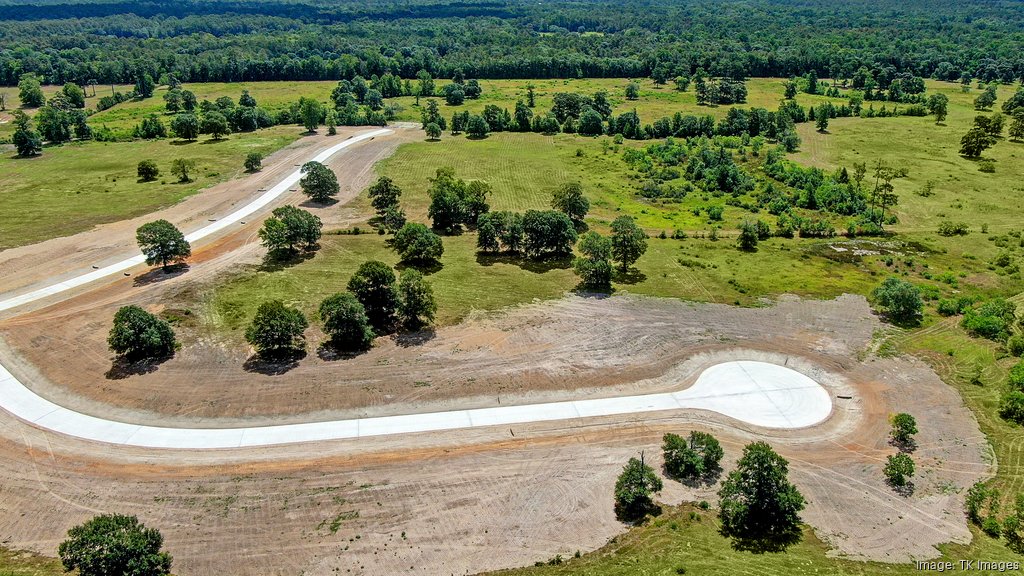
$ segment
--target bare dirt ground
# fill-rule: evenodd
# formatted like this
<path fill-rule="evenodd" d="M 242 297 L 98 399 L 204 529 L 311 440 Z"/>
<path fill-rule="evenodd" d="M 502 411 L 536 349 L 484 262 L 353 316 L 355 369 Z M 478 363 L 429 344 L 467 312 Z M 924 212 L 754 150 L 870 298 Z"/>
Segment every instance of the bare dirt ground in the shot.
<path fill-rule="evenodd" d="M 210 219 L 224 215 L 259 195 L 260 191 L 274 185 L 311 157 L 353 135 L 369 128 L 339 128 L 336 136 L 314 135 L 305 137 L 265 158 L 261 172 L 213 186 L 166 209 L 132 219 L 102 225 L 86 232 L 26 246 L 0 251 L 0 270 L 17 270 L 17 274 L 0 274 L 0 293 L 17 294 L 91 271 L 93 267 L 117 262 L 138 253 L 134 232 L 141 224 L 160 218 L 170 221 L 187 234 L 209 223 Z M 302 206 L 317 214 L 330 227 L 349 213 L 339 208 L 362 190 L 372 175 L 375 162 L 390 155 L 399 144 L 416 137 L 413 131 L 394 125 L 395 133 L 358 144 L 333 156 L 327 163 L 336 172 L 341 188 L 336 204 L 324 206 L 312 204 Z M 245 257 L 246 251 L 238 248 L 259 246 L 256 231 L 273 208 L 286 204 L 302 204 L 307 198 L 296 191 L 282 196 L 235 228 L 203 240 L 194 252 L 193 266 L 206 263 L 204 270 L 210 271 L 213 260 L 218 270 L 225 262 L 224 256 L 230 253 L 231 258 Z M 4 313 L 8 317 L 32 308 L 39 308 L 55 300 L 41 301 L 30 307 Z M 97 288 L 101 283 L 81 288 L 79 294 Z"/>
<path fill-rule="evenodd" d="M 258 260 L 257 217 L 197 249 L 187 275 L 128 277 L 95 286 L 68 300 L 0 321 L 0 345 L 11 370 L 39 393 L 71 408 L 111 418 L 179 425 L 233 425 L 308 420 L 679 389 L 693 380 L 705 366 L 727 359 L 759 359 L 785 363 L 812 376 L 828 388 L 836 405 L 833 416 L 820 426 L 794 431 L 757 430 L 709 412 L 665 413 L 227 451 L 149 451 L 90 443 L 50 434 L 0 413 L 0 544 L 52 554 L 67 529 L 99 512 L 130 512 L 164 532 L 178 574 L 459 574 L 525 564 L 595 548 L 625 528 L 614 519 L 611 503 L 614 480 L 626 459 L 642 450 L 658 465 L 660 438 L 665 431 L 711 430 L 722 438 L 729 470 L 747 441 L 765 438 L 791 461 L 791 477 L 810 501 L 804 517 L 840 555 L 898 561 L 935 556 L 935 544 L 970 538 L 961 510 L 964 488 L 992 472 L 986 442 L 962 400 L 924 364 L 908 358 L 880 359 L 865 353 L 879 324 L 861 297 L 821 302 L 784 298 L 774 306 L 753 309 L 642 298 L 565 299 L 472 318 L 420 342 L 389 341 L 354 359 L 328 360 L 314 356 L 276 377 L 245 369 L 247 350 L 195 338 L 173 359 L 142 375 L 113 374 L 104 339 L 112 311 L 129 300 L 154 306 L 181 291 L 198 290 L 236 263 Z M 135 221 L 0 254 L 0 268 L 25 270 L 25 283 L 43 280 L 56 268 L 71 271 L 133 253 Z M 191 230 L 281 177 L 322 145 L 311 137 L 269 159 L 263 174 L 204 192 L 161 214 Z M 881 481 L 890 412 L 911 411 L 920 427 L 914 495 L 898 497 Z M 369 183 L 373 165 L 412 132 L 355 146 L 331 162 L 343 186 L 342 203 Z M 691 489 L 670 481 L 660 500 L 713 499 L 714 488 Z M 341 225 L 360 216 L 337 204 L 319 213 L 329 227 Z M 3 277 L 0 292 L 28 285 Z M 302 201 L 292 194 L 276 204 Z"/>
<path fill-rule="evenodd" d="M 706 428 L 722 436 L 730 469 L 746 441 L 764 437 L 791 460 L 793 480 L 810 500 L 804 517 L 840 555 L 896 561 L 935 556 L 934 544 L 970 539 L 962 512 L 963 491 L 990 471 L 985 440 L 956 393 L 922 363 L 907 358 L 859 360 L 879 325 L 859 296 L 823 302 L 785 299 L 774 307 L 751 309 L 640 298 L 570 299 L 477 318 L 445 330 L 420 347 L 386 346 L 377 356 L 319 367 L 334 374 L 323 381 L 295 369 L 280 380 L 281 394 L 252 374 L 237 372 L 238 386 L 248 383 L 249 400 L 244 407 L 266 414 L 283 405 L 295 414 L 312 408 L 315 417 L 355 410 L 368 413 L 415 407 L 494 402 L 495 394 L 479 396 L 477 386 L 501 389 L 502 402 L 564 396 L 575 385 L 587 395 L 678 387 L 705 366 L 725 359 L 744 358 L 785 362 L 822 382 L 834 397 L 836 413 L 825 423 L 807 430 L 769 431 L 741 425 L 713 413 L 667 413 L 374 439 L 298 445 L 244 451 L 150 452 L 73 441 L 12 422 L 3 422 L 0 536 L 12 545 L 51 553 L 67 528 L 99 511 L 131 511 L 164 531 L 182 574 L 331 574 L 392 574 L 410 569 L 432 574 L 464 573 L 523 564 L 598 547 L 623 528 L 610 507 L 614 478 L 627 458 L 642 450 L 658 464 L 661 434 Z M 163 380 L 164 388 L 137 392 L 123 380 L 110 382 L 97 398 L 73 398 L 90 390 L 72 378 L 61 382 L 59 402 L 101 410 L 107 415 L 150 418 L 150 407 L 195 402 L 194 395 L 223 394 L 238 363 L 230 362 L 216 373 L 198 373 L 198 364 Z M 916 493 L 904 499 L 882 482 L 889 413 L 913 412 L 920 426 Z M 247 423 L 268 420 L 232 406 L 244 399 L 203 398 L 206 420 L 222 414 Z M 660 500 L 713 499 L 714 487 L 696 490 L 669 481 Z M 18 336 L 32 324 L 4 330 L 17 348 L 32 342 Z M 165 409 L 163 418 L 179 421 L 192 415 Z M 358 396 L 359 383 L 372 378 L 376 388 Z M 141 380 L 172 372 L 166 364 Z M 428 387 L 406 380 L 414 377 L 432 378 Z M 349 395 L 367 402 L 360 409 Z"/>

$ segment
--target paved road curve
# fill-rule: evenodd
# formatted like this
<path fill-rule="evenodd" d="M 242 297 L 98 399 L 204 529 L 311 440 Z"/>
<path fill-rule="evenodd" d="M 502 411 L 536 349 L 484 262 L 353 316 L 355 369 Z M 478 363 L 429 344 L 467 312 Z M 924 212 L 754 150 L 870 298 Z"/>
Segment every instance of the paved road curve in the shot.
<path fill-rule="evenodd" d="M 694 385 L 680 392 L 452 411 L 245 428 L 176 428 L 139 425 L 103 419 L 64 408 L 32 392 L 0 363 L 0 407 L 19 418 L 47 430 L 87 440 L 120 445 L 154 448 L 196 449 L 223 449 L 445 430 L 686 409 L 711 410 L 750 424 L 772 428 L 797 428 L 815 425 L 830 416 L 832 405 L 828 392 L 811 378 L 788 368 L 764 362 L 736 361 L 713 366 L 700 375 Z M 72 289 L 145 263 L 142 254 L 68 280 L 0 301 L 1 312 Z M 299 181 L 301 174 L 298 169 L 262 195 L 240 209 L 186 236 L 191 243 L 228 227 L 269 204 Z M 323 162 L 349 145 L 393 132 L 384 128 L 362 133 L 319 153 L 313 160 Z"/>

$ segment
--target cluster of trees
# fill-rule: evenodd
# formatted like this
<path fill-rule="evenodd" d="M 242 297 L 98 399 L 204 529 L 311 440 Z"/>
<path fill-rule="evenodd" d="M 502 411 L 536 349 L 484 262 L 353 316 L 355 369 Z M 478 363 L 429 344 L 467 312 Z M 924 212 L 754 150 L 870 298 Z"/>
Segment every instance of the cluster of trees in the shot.
<path fill-rule="evenodd" d="M 1016 93 L 1005 101 L 1002 106 L 1002 113 L 997 111 L 990 116 L 979 115 L 975 117 L 973 125 L 962 138 L 960 154 L 968 158 L 979 158 L 983 152 L 994 145 L 1002 136 L 1008 115 L 1011 119 L 1008 132 L 1011 139 L 1015 141 L 1024 140 L 1024 88 L 1019 88 Z M 997 97 L 994 89 L 991 85 L 986 90 L 974 103 L 979 110 L 991 108 L 995 103 Z"/>
<path fill-rule="evenodd" d="M 605 237 L 593 231 L 586 232 L 581 237 L 577 247 L 581 255 L 574 260 L 573 265 L 575 271 L 579 275 L 584 286 L 602 290 L 610 288 L 612 278 L 613 264 L 617 264 L 620 273 L 626 274 L 630 268 L 647 250 L 647 235 L 631 216 L 620 216 L 611 223 L 611 237 Z"/>
<path fill-rule="evenodd" d="M 914 436 L 918 431 L 915 418 L 911 415 L 906 413 L 897 413 L 890 416 L 890 442 L 900 450 L 896 453 L 888 456 L 883 471 L 887 483 L 896 490 L 903 493 L 909 493 L 913 487 L 910 479 L 915 473 L 915 464 L 909 453 L 913 451 L 916 447 Z"/>
<path fill-rule="evenodd" d="M 449 167 L 437 168 L 435 177 L 431 178 L 428 193 L 431 200 L 428 210 L 428 216 L 432 219 L 434 229 L 446 234 L 454 234 L 461 230 L 463 225 L 475 227 L 481 215 L 487 213 L 490 208 L 486 198 L 491 192 L 491 186 L 484 181 L 476 180 L 468 182 L 456 177 L 454 169 Z"/>
<path fill-rule="evenodd" d="M 390 74 L 410 80 L 422 69 L 437 77 L 452 77 L 458 69 L 475 78 L 651 77 L 660 82 L 704 69 L 713 77 L 741 78 L 747 76 L 791 77 L 816 70 L 824 76 L 847 79 L 875 91 L 889 92 L 900 75 L 1010 82 L 1022 76 L 1020 31 L 1024 20 L 1020 6 L 974 1 L 937 5 L 931 2 L 886 0 L 870 7 L 819 0 L 799 5 L 750 0 L 723 5 L 595 3 L 552 7 L 510 2 L 458 3 L 442 6 L 423 0 L 392 6 L 379 3 L 324 6 L 300 3 L 243 1 L 211 4 L 52 3 L 20 4 L 7 8 L 0 35 L 0 84 L 12 86 L 23 71 L 44 75 L 47 83 L 134 83 L 143 74 L 158 80 L 171 74 L 185 81 L 332 80 Z M 812 35 L 807 32 L 808 21 L 828 23 Z M 878 18 L 891 12 L 900 18 Z"/>
<path fill-rule="evenodd" d="M 1003 537 L 1008 548 L 1019 554 L 1024 554 L 1024 493 L 1018 493 L 1008 513 L 1001 521 L 999 517 L 1001 497 L 999 490 L 991 486 L 986 482 L 977 482 L 968 490 L 965 502 L 965 509 L 968 519 L 988 535 L 993 538 Z"/>
<path fill-rule="evenodd" d="M 805 499 L 788 479 L 788 462 L 764 442 L 754 442 L 744 447 L 742 456 L 723 482 L 718 493 L 720 500 L 719 519 L 721 523 L 720 534 L 731 539 L 734 549 L 758 552 L 778 552 L 799 541 L 802 535 L 799 513 L 805 506 Z M 692 432 L 687 440 L 675 434 L 665 434 L 663 448 L 666 473 L 682 480 L 706 480 L 719 470 L 719 463 L 724 453 L 718 440 L 706 433 Z M 641 459 L 631 458 L 618 478 L 615 487 L 615 510 L 620 519 L 635 521 L 657 509 L 651 497 L 663 488 L 663 483 L 654 470 Z"/>

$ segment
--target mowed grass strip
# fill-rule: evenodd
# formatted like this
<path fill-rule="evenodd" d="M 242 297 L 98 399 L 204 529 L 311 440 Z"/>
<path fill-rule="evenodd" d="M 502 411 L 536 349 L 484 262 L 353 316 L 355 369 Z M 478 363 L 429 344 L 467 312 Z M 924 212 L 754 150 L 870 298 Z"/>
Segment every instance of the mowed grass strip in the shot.
<path fill-rule="evenodd" d="M 285 126 L 250 133 L 236 134 L 216 142 L 205 139 L 194 142 L 163 140 L 110 143 L 87 141 L 46 148 L 41 156 L 30 158 L 17 158 L 10 152 L 0 157 L 0 250 L 85 231 L 98 224 L 117 221 L 148 213 L 173 204 L 212 185 L 242 175 L 244 157 L 251 151 L 267 155 L 299 138 L 301 129 Z M 170 173 L 172 161 L 178 158 L 191 159 L 197 163 L 190 183 L 177 183 L 178 178 Z M 137 163 L 144 159 L 154 160 L 162 173 L 154 182 L 138 182 Z"/>

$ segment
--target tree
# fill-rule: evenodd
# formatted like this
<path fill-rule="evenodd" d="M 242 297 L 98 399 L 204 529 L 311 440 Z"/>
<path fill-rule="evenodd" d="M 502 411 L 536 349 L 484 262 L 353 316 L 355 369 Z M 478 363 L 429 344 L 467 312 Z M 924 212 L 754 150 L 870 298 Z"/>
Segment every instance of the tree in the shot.
<path fill-rule="evenodd" d="M 734 549 L 758 552 L 780 551 L 797 542 L 801 536 L 799 512 L 805 507 L 805 501 L 799 491 L 788 480 L 788 462 L 780 456 L 766 442 L 756 442 L 747 445 L 734 471 L 730 473 L 719 491 L 721 530 L 723 536 L 731 538 Z"/>
<path fill-rule="evenodd" d="M 190 245 L 185 239 L 183 234 L 172 224 L 166 220 L 160 219 L 143 225 L 138 228 L 136 236 L 139 247 L 146 258 L 146 263 L 151 266 L 159 263 L 163 268 L 165 272 L 169 271 L 170 264 L 180 262 L 192 255 Z"/>
<path fill-rule="evenodd" d="M 159 175 L 159 170 L 156 164 L 153 160 L 141 160 L 137 166 L 137 175 L 142 181 L 147 182 L 155 180 Z"/>
<path fill-rule="evenodd" d="M 337 195 L 340 189 L 335 173 L 322 163 L 315 161 L 309 161 L 301 167 L 302 177 L 300 181 L 301 190 L 312 200 L 319 203 L 325 203 L 332 197 Z"/>
<path fill-rule="evenodd" d="M 23 107 L 30 108 L 37 108 L 45 105 L 45 97 L 41 87 L 41 81 L 37 75 L 30 73 L 21 75 L 18 85 L 19 91 L 19 99 Z"/>
<path fill-rule="evenodd" d="M 431 286 L 419 271 L 412 269 L 407 269 L 402 272 L 398 288 L 399 298 L 398 317 L 403 327 L 407 330 L 415 331 L 429 325 L 433 322 L 437 307 Z"/>
<path fill-rule="evenodd" d="M 805 92 L 809 94 L 818 94 L 819 90 L 818 83 L 818 78 L 817 74 L 815 70 L 811 70 L 806 76 Z"/>
<path fill-rule="evenodd" d="M 471 115 L 465 130 L 469 136 L 476 138 L 484 138 L 489 134 L 491 127 L 483 117 L 478 115 Z"/>
<path fill-rule="evenodd" d="M 580 231 L 587 229 L 584 219 L 590 208 L 590 202 L 583 193 L 581 184 L 575 182 L 564 184 L 554 193 L 551 202 L 551 207 L 562 212 L 568 216 L 577 230 Z"/>
<path fill-rule="evenodd" d="M 422 128 L 425 130 L 430 123 L 436 123 L 442 130 L 446 129 L 447 124 L 444 118 L 441 114 L 437 101 L 433 99 L 429 99 L 421 113 Z"/>
<path fill-rule="evenodd" d="M 263 155 L 258 152 L 251 152 L 247 154 L 244 163 L 244 167 L 247 172 L 259 172 L 262 168 Z"/>
<path fill-rule="evenodd" d="M 29 116 L 20 110 L 13 111 L 15 130 L 12 139 L 19 157 L 28 157 L 38 155 L 42 153 L 42 139 L 37 131 L 33 129 Z"/>
<path fill-rule="evenodd" d="M 620 216 L 611 223 L 612 259 L 619 264 L 620 271 L 624 273 L 647 251 L 647 234 L 637 224 L 634 218 L 630 216 Z"/>
<path fill-rule="evenodd" d="M 990 109 L 995 103 L 997 98 L 995 86 L 994 84 L 990 84 L 974 101 L 974 105 L 976 109 L 983 110 Z"/>
<path fill-rule="evenodd" d="M 59 545 L 58 552 L 66 572 L 76 571 L 81 576 L 165 576 L 171 573 L 172 558 L 168 553 L 162 552 L 163 538 L 158 530 L 147 528 L 134 516 L 115 514 L 97 516 L 88 521 L 69 530 L 67 534 L 68 538 Z"/>
<path fill-rule="evenodd" d="M 426 126 L 425 130 L 426 134 L 430 140 L 439 140 L 441 136 L 442 132 L 441 128 L 435 123 L 431 123 Z"/>
<path fill-rule="evenodd" d="M 435 92 L 435 83 L 430 73 L 425 70 L 421 70 L 417 73 L 418 87 L 419 89 L 417 95 L 418 96 L 426 97 L 433 96 Z"/>
<path fill-rule="evenodd" d="M 585 109 L 581 115 L 578 127 L 578 132 L 582 135 L 588 135 L 592 136 L 601 135 L 604 130 L 602 118 L 599 113 L 592 109 Z"/>
<path fill-rule="evenodd" d="M 901 452 L 896 454 L 888 456 L 886 464 L 883 470 L 883 473 L 888 483 L 896 488 L 902 488 L 908 486 L 908 477 L 913 476 L 915 472 L 915 466 L 911 457 Z"/>
<path fill-rule="evenodd" d="M 324 115 L 324 110 L 322 105 L 314 99 L 307 97 L 301 97 L 298 102 L 299 110 L 299 115 L 302 125 L 311 133 L 316 131 Z"/>
<path fill-rule="evenodd" d="M 614 491 L 616 515 L 621 519 L 627 521 L 633 521 L 639 519 L 654 508 L 654 504 L 651 498 L 652 494 L 659 492 L 663 489 L 663 484 L 652 468 L 641 460 L 634 458 L 630 458 L 616 482 Z"/>
<path fill-rule="evenodd" d="M 218 140 L 231 133 L 230 125 L 224 115 L 218 112 L 211 111 L 203 116 L 201 128 L 201 132 L 209 134 L 214 140 Z"/>
<path fill-rule="evenodd" d="M 824 105 L 818 107 L 816 112 L 815 123 L 818 132 L 823 133 L 827 132 L 827 130 L 829 123 L 829 112 L 826 106 Z"/>
<path fill-rule="evenodd" d="M 388 210 L 399 207 L 399 199 L 402 193 L 401 189 L 395 184 L 391 178 L 382 176 L 372 185 L 368 189 L 368 195 L 371 200 L 371 204 L 374 208 L 380 217 L 384 217 Z"/>
<path fill-rule="evenodd" d="M 572 248 L 577 239 L 577 233 L 570 219 L 564 213 L 552 210 L 548 211 L 529 210 L 524 215 L 522 225 L 524 239 L 523 246 L 527 255 L 532 258 L 565 257 L 571 254 Z"/>
<path fill-rule="evenodd" d="M 399 253 L 402 262 L 422 264 L 430 263 L 439 261 L 443 253 L 443 246 L 441 238 L 426 226 L 419 223 L 407 223 L 395 234 L 393 245 Z"/>
<path fill-rule="evenodd" d="M 891 276 L 873 290 L 872 297 L 878 305 L 882 307 L 888 317 L 894 322 L 900 324 L 913 325 L 920 321 L 923 305 L 919 289 L 910 282 Z"/>
<path fill-rule="evenodd" d="M 427 214 L 432 220 L 434 229 L 449 233 L 457 231 L 462 224 L 475 225 L 480 215 L 490 209 L 486 198 L 491 193 L 490 185 L 481 181 L 473 181 L 468 183 L 456 177 L 453 169 L 449 167 L 438 168 L 434 178 L 430 179 L 431 185 L 428 191 L 431 201 Z"/>
<path fill-rule="evenodd" d="M 303 352 L 305 348 L 304 332 L 309 323 L 300 310 L 286 306 L 279 300 L 270 300 L 260 304 L 245 334 L 246 341 L 255 348 L 258 356 L 268 359 L 289 357 Z"/>
<path fill-rule="evenodd" d="M 479 99 L 482 93 L 482 89 L 476 79 L 469 79 L 466 83 L 464 89 L 465 94 L 466 98 L 471 99 Z"/>
<path fill-rule="evenodd" d="M 152 96 L 156 86 L 156 84 L 152 77 L 147 73 L 138 74 L 135 86 L 135 92 L 138 98 L 145 99 Z"/>
<path fill-rule="evenodd" d="M 720 460 L 724 455 L 724 451 L 718 441 L 710 434 L 696 431 L 692 431 L 687 439 L 671 433 L 665 434 L 663 438 L 663 451 L 666 470 L 670 476 L 687 479 L 696 479 L 718 469 Z"/>
<path fill-rule="evenodd" d="M 740 225 L 740 233 L 737 240 L 737 244 L 740 250 L 751 252 L 756 251 L 759 239 L 757 227 L 754 221 L 748 220 L 744 220 Z"/>
<path fill-rule="evenodd" d="M 361 351 L 370 348 L 375 335 L 371 327 L 364 307 L 353 293 L 343 292 L 328 297 L 319 305 L 319 316 L 324 324 L 324 331 L 330 338 L 331 343 L 338 349 L 346 351 Z"/>
<path fill-rule="evenodd" d="M 44 140 L 57 144 L 70 141 L 72 137 L 72 133 L 71 129 L 72 119 L 70 115 L 65 110 L 49 106 L 45 106 L 40 108 L 35 118 L 39 131 Z"/>
<path fill-rule="evenodd" d="M 795 81 L 790 81 L 785 83 L 785 88 L 784 95 L 785 99 L 790 100 L 794 100 L 797 94 L 797 85 Z"/>
<path fill-rule="evenodd" d="M 194 93 L 188 90 L 181 90 L 181 103 L 182 109 L 189 112 L 194 111 L 198 103 L 196 97 Z"/>
<path fill-rule="evenodd" d="M 890 436 L 894 444 L 906 446 L 912 445 L 914 441 L 913 437 L 918 431 L 915 418 L 911 415 L 906 413 L 898 413 L 891 416 L 890 420 L 891 426 Z"/>
<path fill-rule="evenodd" d="M 315 249 L 321 236 L 322 222 L 318 217 L 309 212 L 290 205 L 286 205 L 274 209 L 271 216 L 265 221 L 263 226 L 258 233 L 263 245 L 272 252 L 279 252 L 294 253 L 299 249 L 309 251 Z"/>
<path fill-rule="evenodd" d="M 347 287 L 348 291 L 352 292 L 364 307 L 370 323 L 376 334 L 387 334 L 392 332 L 395 324 L 395 316 L 399 303 L 399 296 L 395 284 L 396 280 L 393 270 L 383 262 L 371 260 L 363 263 L 349 281 Z"/>
<path fill-rule="evenodd" d="M 195 140 L 198 136 L 200 132 L 200 126 L 198 118 L 194 114 L 186 113 L 175 115 L 175 117 L 171 122 L 171 129 L 178 138 L 189 140 Z"/>
<path fill-rule="evenodd" d="M 629 82 L 625 89 L 625 96 L 627 100 L 638 100 L 640 93 L 640 87 L 638 83 L 634 82 Z"/>
<path fill-rule="evenodd" d="M 691 80 L 689 76 L 682 75 L 674 78 L 675 89 L 681 92 L 685 92 L 688 90 Z"/>
<path fill-rule="evenodd" d="M 338 123 L 336 110 L 328 109 L 325 115 L 325 124 L 328 129 L 327 133 L 329 136 L 333 136 L 337 134 L 337 123 Z"/>
<path fill-rule="evenodd" d="M 243 90 L 241 95 L 238 101 L 239 106 L 251 108 L 257 107 L 257 102 L 254 97 L 251 96 L 248 90 Z"/>
<path fill-rule="evenodd" d="M 81 87 L 72 82 L 66 82 L 62 88 L 61 92 L 67 100 L 70 105 L 80 109 L 85 107 L 85 94 Z"/>
<path fill-rule="evenodd" d="M 196 168 L 196 161 L 189 159 L 183 159 L 179 158 L 172 161 L 171 173 L 179 177 L 179 182 L 186 183 L 191 181 L 190 176 L 190 172 Z"/>
<path fill-rule="evenodd" d="M 604 289 L 610 288 L 612 272 L 611 257 L 611 241 L 595 232 L 591 231 L 584 234 L 579 238 L 578 249 L 582 256 L 574 258 L 573 265 L 576 274 L 580 276 L 583 285 L 591 288 Z"/>
<path fill-rule="evenodd" d="M 163 138 L 167 136 L 167 130 L 160 118 L 154 114 L 145 116 L 142 121 L 135 129 L 135 136 L 144 139 L 152 139 Z"/>
<path fill-rule="evenodd" d="M 1008 134 L 1011 140 L 1019 142 L 1024 140 L 1024 110 L 1018 110 L 1010 124 L 1008 130 Z"/>
<path fill-rule="evenodd" d="M 136 305 L 128 305 L 120 308 L 114 315 L 113 324 L 107 339 L 110 350 L 130 360 L 165 357 L 173 354 L 177 343 L 170 324 Z"/>
<path fill-rule="evenodd" d="M 448 84 L 443 89 L 443 91 L 446 103 L 450 106 L 457 106 L 463 104 L 466 96 L 462 86 L 458 84 Z"/>
<path fill-rule="evenodd" d="M 936 123 L 942 123 L 946 118 L 948 111 L 948 105 L 949 99 L 945 94 L 939 93 L 930 95 L 927 101 L 928 111 L 934 115 L 936 119 Z"/>

